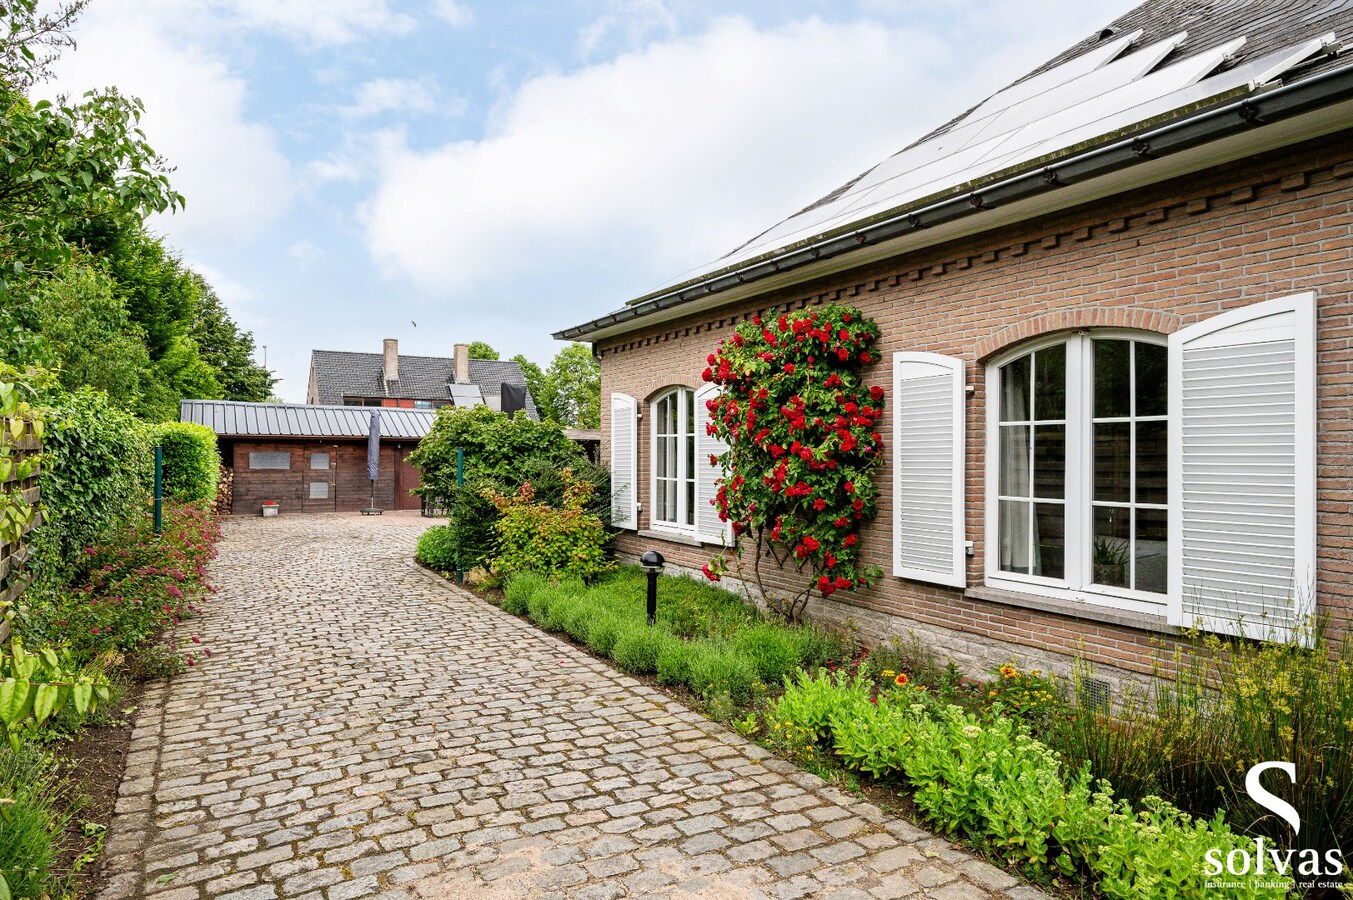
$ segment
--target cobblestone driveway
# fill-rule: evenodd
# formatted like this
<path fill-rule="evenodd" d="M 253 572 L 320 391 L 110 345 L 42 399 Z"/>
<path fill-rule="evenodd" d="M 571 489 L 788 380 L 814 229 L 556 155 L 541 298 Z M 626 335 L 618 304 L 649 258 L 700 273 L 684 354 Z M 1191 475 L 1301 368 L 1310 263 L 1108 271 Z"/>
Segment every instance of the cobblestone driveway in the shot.
<path fill-rule="evenodd" d="M 102 897 L 342 900 L 367 896 L 414 898 L 806 897 L 1038 898 L 1044 895 L 918 829 L 830 787 L 582 652 L 418 571 L 408 560 L 425 520 L 391 514 L 378 519 L 335 515 L 228 521 L 214 573 L 220 592 L 196 627 L 215 657 L 144 696 L 106 852 L 111 879 Z"/>

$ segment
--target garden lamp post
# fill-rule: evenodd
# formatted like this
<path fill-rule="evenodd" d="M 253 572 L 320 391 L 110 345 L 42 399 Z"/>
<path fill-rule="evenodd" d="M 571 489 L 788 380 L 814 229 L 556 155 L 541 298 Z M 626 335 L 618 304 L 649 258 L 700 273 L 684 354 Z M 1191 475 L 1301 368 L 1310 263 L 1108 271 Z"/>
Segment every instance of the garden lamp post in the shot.
<path fill-rule="evenodd" d="M 663 569 L 665 560 L 661 553 L 655 550 L 649 550 L 641 556 L 640 563 L 647 575 L 647 599 L 646 603 L 647 615 L 647 621 L 650 626 L 656 624 L 657 606 L 657 579 Z"/>

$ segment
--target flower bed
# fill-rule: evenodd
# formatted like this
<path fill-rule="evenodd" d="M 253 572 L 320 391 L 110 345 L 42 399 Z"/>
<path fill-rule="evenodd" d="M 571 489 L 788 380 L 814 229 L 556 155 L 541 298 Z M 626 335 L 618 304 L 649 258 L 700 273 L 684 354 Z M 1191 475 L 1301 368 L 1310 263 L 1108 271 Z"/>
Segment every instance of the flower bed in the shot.
<path fill-rule="evenodd" d="M 762 620 L 758 612 L 733 595 L 686 578 L 666 577 L 660 579 L 657 625 L 649 626 L 646 620 L 644 574 L 638 567 L 626 567 L 589 587 L 576 579 L 554 584 L 533 573 L 518 574 L 508 582 L 502 602 L 503 610 L 527 617 L 547 630 L 565 633 L 630 674 L 655 676 L 661 684 L 687 687 L 708 704 L 743 703 L 802 668 L 815 667 L 847 653 L 852 643 L 811 626 L 790 626 Z"/>
<path fill-rule="evenodd" d="M 1036 877 L 1062 876 L 1093 885 L 1110 898 L 1197 898 L 1217 896 L 1202 871 L 1210 850 L 1225 855 L 1252 846 L 1251 841 L 1232 832 L 1219 811 L 1209 820 L 1194 819 L 1159 798 L 1146 797 L 1137 808 L 1116 798 L 1106 780 L 1093 781 L 1088 764 L 1070 772 L 1057 754 L 1032 737 L 1027 726 L 997 705 L 982 714 L 936 699 L 900 674 L 892 689 L 877 690 L 864 676 L 821 672 L 815 676 L 802 673 L 767 712 L 775 742 L 788 751 L 807 746 L 829 749 L 842 765 L 910 791 L 916 806 L 933 826 L 975 842 Z M 1277 875 L 1259 880 L 1236 879 L 1226 897 L 1285 897 L 1292 880 Z"/>

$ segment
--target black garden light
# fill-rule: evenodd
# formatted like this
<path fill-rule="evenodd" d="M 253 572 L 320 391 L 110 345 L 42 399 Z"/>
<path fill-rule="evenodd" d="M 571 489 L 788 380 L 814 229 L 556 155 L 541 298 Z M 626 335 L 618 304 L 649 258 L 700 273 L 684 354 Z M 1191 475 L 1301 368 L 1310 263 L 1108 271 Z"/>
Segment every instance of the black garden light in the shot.
<path fill-rule="evenodd" d="M 649 625 L 654 625 L 656 621 L 657 607 L 657 580 L 664 567 L 665 560 L 661 553 L 655 550 L 649 550 L 642 555 L 640 559 L 641 566 L 647 574 L 647 620 Z"/>

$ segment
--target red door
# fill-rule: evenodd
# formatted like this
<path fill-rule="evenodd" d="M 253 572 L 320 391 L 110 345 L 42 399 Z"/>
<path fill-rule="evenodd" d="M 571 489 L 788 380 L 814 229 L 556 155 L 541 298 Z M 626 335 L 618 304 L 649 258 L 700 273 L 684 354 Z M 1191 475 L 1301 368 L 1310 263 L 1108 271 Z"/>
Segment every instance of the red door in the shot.
<path fill-rule="evenodd" d="M 421 498 L 411 492 L 421 484 L 419 469 L 407 460 L 414 447 L 405 444 L 395 444 L 395 487 L 394 506 L 395 510 L 420 509 Z"/>

